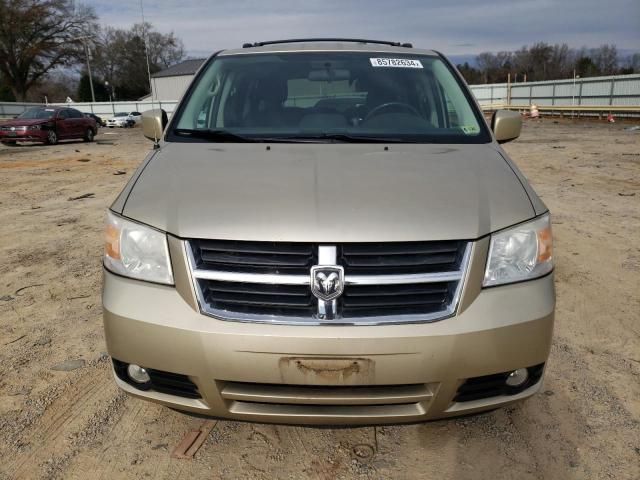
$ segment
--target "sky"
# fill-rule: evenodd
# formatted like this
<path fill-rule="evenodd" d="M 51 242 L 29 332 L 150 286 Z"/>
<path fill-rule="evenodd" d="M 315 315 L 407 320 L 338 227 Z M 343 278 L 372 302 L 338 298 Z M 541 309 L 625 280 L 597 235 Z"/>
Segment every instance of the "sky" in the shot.
<path fill-rule="evenodd" d="M 566 43 L 571 47 L 594 47 L 604 44 L 615 44 L 623 54 L 640 51 L 640 0 L 338 0 L 309 1 L 305 0 L 143 0 L 145 18 L 163 33 L 173 32 L 184 41 L 188 57 L 205 57 L 217 50 L 238 47 L 247 42 L 288 38 L 329 37 L 367 38 L 409 42 L 418 47 L 436 49 L 455 59 L 471 59 L 482 51 L 514 50 L 539 41 L 550 43 Z M 126 29 L 141 20 L 140 0 L 78 0 L 93 7 L 100 18 L 100 23 Z"/>

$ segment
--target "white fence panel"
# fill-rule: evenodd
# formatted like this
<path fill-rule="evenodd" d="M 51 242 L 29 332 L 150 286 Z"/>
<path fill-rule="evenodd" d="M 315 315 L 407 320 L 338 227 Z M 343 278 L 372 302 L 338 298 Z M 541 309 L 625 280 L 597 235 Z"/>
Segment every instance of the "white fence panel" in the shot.
<path fill-rule="evenodd" d="M 163 108 L 168 114 L 172 114 L 177 104 L 177 101 L 148 101 L 115 102 L 77 102 L 69 104 L 63 103 L 51 104 L 57 106 L 66 106 L 77 109 L 86 113 L 93 113 L 107 119 L 113 116 L 115 113 L 135 111 L 142 112 L 156 108 Z"/>
<path fill-rule="evenodd" d="M 142 112 L 156 108 L 162 108 L 171 116 L 177 105 L 177 101 L 133 101 L 129 102 L 96 102 L 52 103 L 48 105 L 74 108 L 85 113 L 93 113 L 106 119 L 111 118 L 116 112 L 124 112 L 137 111 Z M 22 113 L 29 108 L 39 106 L 44 106 L 44 104 L 11 102 L 0 102 L 0 119 L 12 118 Z"/>
<path fill-rule="evenodd" d="M 609 105 L 628 106 L 640 106 L 640 74 L 556 80 L 552 81 L 518 83 L 512 84 L 510 93 L 511 105 L 518 106 L 527 106 L 533 103 L 542 106 L 561 106 L 582 105 L 605 106 Z M 507 86 L 503 84 L 487 84 L 485 85 L 471 85 L 470 88 L 480 104 L 484 106 L 503 104 L 507 104 Z"/>
<path fill-rule="evenodd" d="M 469 85 L 480 106 L 487 107 L 510 103 L 514 106 L 527 106 L 533 103 L 542 106 L 569 106 L 573 105 L 594 106 L 636 106 L 640 108 L 640 74 L 569 79 L 539 82 L 517 83 L 510 86 L 510 95 L 508 85 L 504 83 L 480 85 Z M 170 101 L 146 101 L 114 102 L 81 102 L 68 104 L 62 103 L 51 104 L 58 106 L 68 106 L 87 113 L 94 113 L 106 119 L 121 111 L 137 111 L 142 112 L 155 108 L 162 108 L 171 116 L 178 104 L 178 100 Z M 35 103 L 0 102 L 0 119 L 11 118 L 20 114 L 28 108 L 39 105 Z"/>
<path fill-rule="evenodd" d="M 547 97 L 551 100 L 554 95 L 553 85 L 536 85 L 531 87 L 531 96 L 536 98 L 543 97 Z"/>
<path fill-rule="evenodd" d="M 579 85 L 573 85 L 573 83 L 562 83 L 556 85 L 555 90 L 555 99 L 557 100 L 561 97 L 566 97 L 577 96 L 579 89 Z"/>
<path fill-rule="evenodd" d="M 583 97 L 596 96 L 609 96 L 611 91 L 611 81 L 607 82 L 591 82 L 582 84 L 582 89 L 581 94 Z"/>

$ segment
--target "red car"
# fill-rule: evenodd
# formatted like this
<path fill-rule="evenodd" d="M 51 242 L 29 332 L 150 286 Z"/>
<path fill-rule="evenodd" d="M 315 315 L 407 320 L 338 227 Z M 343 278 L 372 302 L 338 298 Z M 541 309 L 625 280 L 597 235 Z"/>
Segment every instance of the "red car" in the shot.
<path fill-rule="evenodd" d="M 92 118 L 88 118 L 81 112 L 73 108 L 59 107 L 35 107 L 27 110 L 14 119 L 0 124 L 0 142 L 6 145 L 14 145 L 18 142 L 26 141 L 31 142 L 41 142 L 52 145 L 61 140 L 81 138 L 88 142 L 92 142 L 97 132 L 96 121 Z"/>

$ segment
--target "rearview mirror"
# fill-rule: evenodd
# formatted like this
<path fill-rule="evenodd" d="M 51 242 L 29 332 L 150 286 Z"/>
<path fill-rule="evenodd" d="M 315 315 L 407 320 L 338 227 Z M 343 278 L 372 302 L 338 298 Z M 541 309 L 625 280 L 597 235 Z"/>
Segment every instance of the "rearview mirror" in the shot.
<path fill-rule="evenodd" d="M 310 71 L 308 76 L 308 80 L 312 82 L 328 82 L 350 80 L 350 71 L 343 69 L 324 69 L 322 70 L 314 70 Z"/>
<path fill-rule="evenodd" d="M 166 111 L 162 109 L 152 109 L 154 110 L 149 110 L 142 113 L 142 127 L 144 136 L 151 140 L 159 140 L 168 122 L 168 117 Z"/>
<path fill-rule="evenodd" d="M 506 110 L 497 110 L 493 115 L 491 125 L 493 132 L 498 143 L 505 143 L 514 140 L 520 136 L 522 125 L 522 119 L 519 113 Z"/>

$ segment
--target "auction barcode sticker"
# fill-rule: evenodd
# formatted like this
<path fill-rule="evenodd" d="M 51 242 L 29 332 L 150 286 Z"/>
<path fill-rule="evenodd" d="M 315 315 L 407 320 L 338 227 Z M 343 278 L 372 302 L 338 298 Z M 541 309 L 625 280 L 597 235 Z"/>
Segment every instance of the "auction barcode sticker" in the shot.
<path fill-rule="evenodd" d="M 406 68 L 415 68 L 422 69 L 423 67 L 422 63 L 418 60 L 410 59 L 379 58 L 370 58 L 371 65 L 374 67 L 383 67 Z"/>

